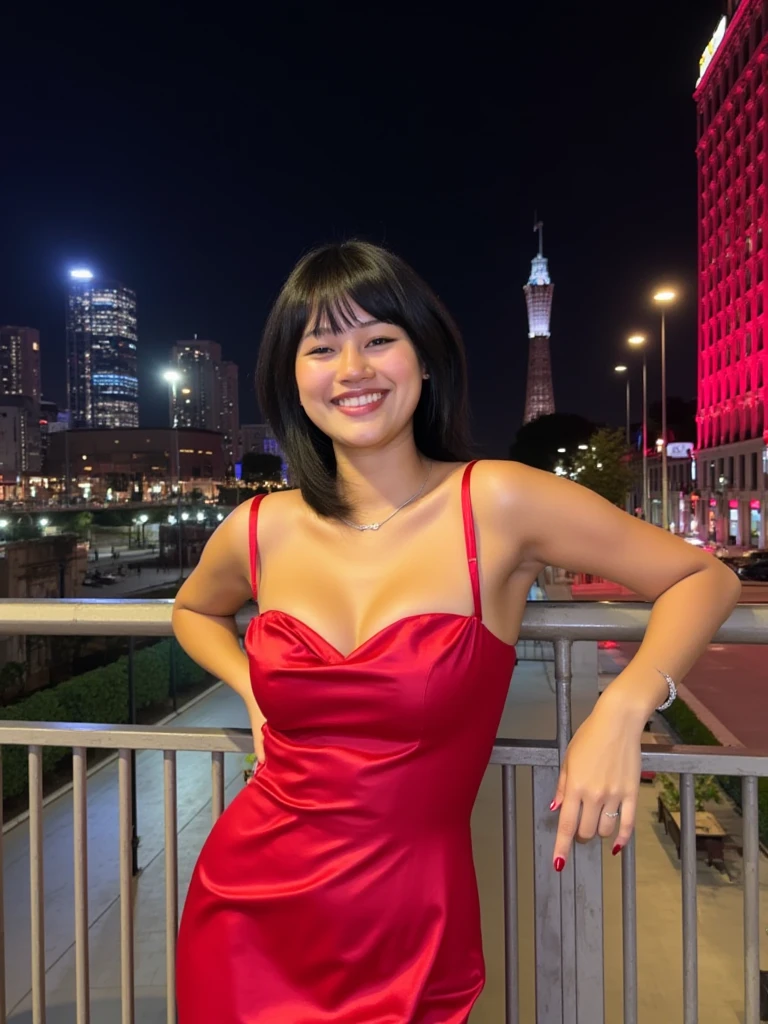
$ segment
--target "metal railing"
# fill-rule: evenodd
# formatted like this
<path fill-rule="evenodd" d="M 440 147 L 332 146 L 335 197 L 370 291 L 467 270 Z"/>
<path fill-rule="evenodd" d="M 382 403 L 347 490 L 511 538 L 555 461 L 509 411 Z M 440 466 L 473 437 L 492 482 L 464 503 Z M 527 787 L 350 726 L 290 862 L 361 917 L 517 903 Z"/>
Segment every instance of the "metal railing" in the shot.
<path fill-rule="evenodd" d="M 601 1024 L 605 1021 L 604 984 L 602 846 L 598 843 L 576 846 L 561 875 L 553 872 L 547 838 L 552 819 L 548 807 L 571 730 L 571 642 L 604 639 L 635 641 L 641 639 L 651 610 L 645 604 L 529 604 L 522 627 L 521 640 L 554 641 L 558 738 L 553 741 L 498 739 L 490 762 L 501 766 L 503 803 L 506 1000 L 506 1024 L 520 1023 L 519 1004 L 516 769 L 523 766 L 532 769 L 536 991 L 536 1024 Z M 89 748 L 118 750 L 121 976 L 122 1024 L 134 1023 L 134 947 L 132 889 L 132 806 L 130 753 L 137 750 L 162 750 L 164 767 L 166 973 L 167 1021 L 175 1022 L 175 954 L 178 919 L 178 874 L 176 757 L 178 751 L 206 751 L 211 753 L 212 818 L 215 822 L 224 809 L 224 753 L 249 752 L 253 741 L 249 730 L 0 722 L 0 745 L 28 746 L 32 964 L 32 1022 L 45 1024 L 45 981 L 43 887 L 43 748 L 71 746 L 73 762 L 76 1021 L 85 1024 L 90 1020 L 88 930 L 86 755 Z M 760 1024 L 758 778 L 768 776 L 768 752 L 711 747 L 643 747 L 642 769 L 680 773 L 684 989 L 684 1023 L 696 1024 L 698 1017 L 697 909 L 694 774 L 742 777 L 744 892 L 744 1024 Z M 0 601 L 0 634 L 170 636 L 171 601 L 86 601 Z M 622 903 L 625 1024 L 638 1024 L 635 847 L 634 838 L 622 853 Z M 739 606 L 715 638 L 721 643 L 768 643 L 768 606 Z M 2 875 L 0 870 L 0 1024 L 6 1021 Z M 243 631 L 253 613 L 245 610 L 237 619 Z M 0 866 L 2 862 L 2 831 L 0 827 Z"/>

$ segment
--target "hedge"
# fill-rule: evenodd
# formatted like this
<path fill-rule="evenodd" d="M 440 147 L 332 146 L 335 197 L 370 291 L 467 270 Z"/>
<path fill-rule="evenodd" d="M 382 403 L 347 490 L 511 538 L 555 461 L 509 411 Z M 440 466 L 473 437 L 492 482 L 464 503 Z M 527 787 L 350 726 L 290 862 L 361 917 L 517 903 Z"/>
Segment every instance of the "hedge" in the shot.
<path fill-rule="evenodd" d="M 720 746 L 719 742 L 714 735 L 679 697 L 663 714 L 670 725 L 684 744 L 705 746 L 709 745 Z M 758 824 L 760 839 L 763 844 L 768 846 L 768 778 L 758 778 Z M 742 808 L 742 789 L 740 779 L 734 776 L 718 776 L 718 783 L 740 809 Z"/>
<path fill-rule="evenodd" d="M 128 698 L 128 656 L 121 656 L 117 661 L 81 674 L 55 686 L 35 693 L 10 705 L 0 708 L 0 720 L 25 721 L 125 724 L 129 719 Z M 176 688 L 178 692 L 203 681 L 205 673 L 174 641 L 167 639 L 134 652 L 134 682 L 137 710 L 164 703 L 170 694 L 170 649 L 173 642 L 176 673 Z M 3 746 L 2 751 L 3 783 L 3 800 L 21 794 L 27 787 L 27 752 L 25 747 Z M 48 772 L 70 754 L 70 748 L 43 747 L 43 772 Z"/>

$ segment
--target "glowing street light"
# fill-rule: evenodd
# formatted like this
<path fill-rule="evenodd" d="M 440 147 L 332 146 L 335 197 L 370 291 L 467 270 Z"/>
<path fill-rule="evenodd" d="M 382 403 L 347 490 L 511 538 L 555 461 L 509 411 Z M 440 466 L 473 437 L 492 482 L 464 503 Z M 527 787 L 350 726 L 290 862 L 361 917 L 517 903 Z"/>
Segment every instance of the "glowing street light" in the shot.
<path fill-rule="evenodd" d="M 648 483 L 647 442 L 647 412 L 648 408 L 647 395 L 647 374 L 646 337 L 641 334 L 634 334 L 627 338 L 628 344 L 636 348 L 643 348 L 642 392 L 643 396 L 642 400 L 643 408 L 642 435 L 643 454 L 642 458 L 643 488 L 642 503 L 644 520 L 648 521 L 649 514 Z"/>
<path fill-rule="evenodd" d="M 45 517 L 44 517 L 39 520 L 39 525 L 43 528 L 47 527 L 49 524 L 49 519 Z"/>
<path fill-rule="evenodd" d="M 668 487 L 667 434 L 666 365 L 665 311 L 667 305 L 675 301 L 677 297 L 676 292 L 670 288 L 663 288 L 654 293 L 653 300 L 661 306 L 661 370 L 662 442 L 661 454 L 662 458 L 662 524 L 664 529 L 669 529 Z"/>
<path fill-rule="evenodd" d="M 630 386 L 630 376 L 626 365 L 621 364 L 614 367 L 614 372 L 621 374 L 626 374 L 626 445 L 628 452 L 631 446 L 631 430 L 630 417 L 631 409 Z M 630 489 L 628 488 L 626 499 L 627 507 L 627 512 L 631 514 L 631 498 Z"/>
<path fill-rule="evenodd" d="M 562 447 L 560 448 L 558 448 L 557 451 L 559 454 L 563 454 L 566 453 L 566 448 Z"/>
<path fill-rule="evenodd" d="M 174 521 L 178 526 L 177 540 L 179 561 L 179 583 L 183 582 L 184 575 L 183 570 L 183 545 L 181 505 L 181 487 L 180 450 L 177 411 L 177 387 L 182 379 L 182 375 L 178 370 L 170 368 L 164 371 L 162 375 L 163 379 L 169 386 L 169 399 L 171 426 L 174 434 L 174 447 L 177 497 L 177 513 Z"/>
<path fill-rule="evenodd" d="M 0 519 L 0 529 L 6 529 L 9 525 L 9 520 L 5 519 Z"/>
<path fill-rule="evenodd" d="M 75 268 L 70 271 L 70 277 L 74 280 L 92 280 L 94 276 L 92 271 L 86 268 Z"/>

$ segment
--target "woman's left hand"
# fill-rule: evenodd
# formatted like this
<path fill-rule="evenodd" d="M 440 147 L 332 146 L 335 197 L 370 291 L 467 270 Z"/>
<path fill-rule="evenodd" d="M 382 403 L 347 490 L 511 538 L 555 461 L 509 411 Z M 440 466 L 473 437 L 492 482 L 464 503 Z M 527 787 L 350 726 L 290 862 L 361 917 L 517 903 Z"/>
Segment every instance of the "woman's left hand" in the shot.
<path fill-rule="evenodd" d="M 608 703 L 602 697 L 593 711 L 576 732 L 568 746 L 551 810 L 560 809 L 559 825 L 554 850 L 554 867 L 558 872 L 563 869 L 574 840 L 586 841 L 597 835 L 606 839 L 613 834 L 618 823 L 619 829 L 612 851 L 615 856 L 627 844 L 633 831 L 641 771 L 641 737 L 643 725 L 619 703 Z"/>

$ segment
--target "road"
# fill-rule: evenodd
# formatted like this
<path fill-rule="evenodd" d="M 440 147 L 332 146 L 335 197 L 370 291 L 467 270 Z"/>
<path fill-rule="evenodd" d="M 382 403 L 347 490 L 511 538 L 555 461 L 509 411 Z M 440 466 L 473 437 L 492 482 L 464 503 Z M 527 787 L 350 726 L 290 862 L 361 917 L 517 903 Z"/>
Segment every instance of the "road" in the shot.
<path fill-rule="evenodd" d="M 764 645 L 730 645 L 710 644 L 686 678 L 684 685 L 704 706 L 743 746 L 768 751 L 768 647 Z M 740 604 L 757 604 L 768 603 L 768 584 L 746 583 L 743 589 Z M 618 668 L 631 659 L 638 647 L 638 643 L 620 643 L 614 656 Z"/>

